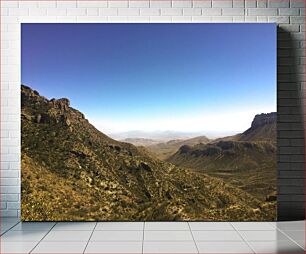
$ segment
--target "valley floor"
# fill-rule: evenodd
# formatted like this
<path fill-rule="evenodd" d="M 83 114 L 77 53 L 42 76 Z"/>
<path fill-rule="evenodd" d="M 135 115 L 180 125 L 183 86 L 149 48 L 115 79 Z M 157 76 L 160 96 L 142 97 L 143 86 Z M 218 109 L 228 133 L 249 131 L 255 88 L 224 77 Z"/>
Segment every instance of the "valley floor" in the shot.
<path fill-rule="evenodd" d="M 1 218 L 1 253 L 118 253 L 191 253 L 297 253 L 305 253 L 305 221 L 271 222 L 56 222 L 21 222 L 16 218 Z"/>

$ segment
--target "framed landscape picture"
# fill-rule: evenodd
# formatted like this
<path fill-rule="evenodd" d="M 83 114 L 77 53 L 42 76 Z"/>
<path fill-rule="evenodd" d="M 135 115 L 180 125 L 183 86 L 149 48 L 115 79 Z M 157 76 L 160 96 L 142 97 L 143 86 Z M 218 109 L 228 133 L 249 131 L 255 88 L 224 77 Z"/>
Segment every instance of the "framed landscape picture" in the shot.
<path fill-rule="evenodd" d="M 276 24 L 135 24 L 131 23 L 119 24 L 34 24 L 26 23 L 22 25 L 21 46 L 22 59 L 21 112 L 22 151 L 21 155 L 22 191 L 21 217 L 23 221 L 276 221 L 277 172 L 276 167 Z"/>

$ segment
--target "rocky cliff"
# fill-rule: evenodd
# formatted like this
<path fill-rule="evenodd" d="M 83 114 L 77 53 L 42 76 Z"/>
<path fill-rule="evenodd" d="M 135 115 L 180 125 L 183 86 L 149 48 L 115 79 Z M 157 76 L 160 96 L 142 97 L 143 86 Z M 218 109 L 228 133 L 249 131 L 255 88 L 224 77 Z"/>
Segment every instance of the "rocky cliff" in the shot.
<path fill-rule="evenodd" d="M 183 146 L 175 153 L 166 160 L 180 167 L 191 168 L 201 172 L 204 172 L 212 176 L 220 178 L 227 182 L 248 192 L 263 201 L 267 199 L 267 197 L 276 192 L 276 176 L 277 172 L 276 167 L 276 112 L 273 113 L 256 115 L 249 129 L 242 133 L 237 135 L 218 139 L 212 141 L 207 144 L 199 144 L 192 146 Z"/>
<path fill-rule="evenodd" d="M 273 112 L 269 113 L 264 113 L 256 115 L 253 120 L 251 126 L 252 129 L 258 128 L 258 127 L 269 124 L 273 124 L 276 123 L 277 119 L 277 114 L 276 112 Z"/>
<path fill-rule="evenodd" d="M 241 134 L 237 135 L 239 141 L 271 141 L 275 143 L 276 143 L 276 133 L 277 119 L 277 115 L 276 111 L 271 113 L 263 114 L 259 114 L 255 116 L 253 120 L 250 128 Z"/>

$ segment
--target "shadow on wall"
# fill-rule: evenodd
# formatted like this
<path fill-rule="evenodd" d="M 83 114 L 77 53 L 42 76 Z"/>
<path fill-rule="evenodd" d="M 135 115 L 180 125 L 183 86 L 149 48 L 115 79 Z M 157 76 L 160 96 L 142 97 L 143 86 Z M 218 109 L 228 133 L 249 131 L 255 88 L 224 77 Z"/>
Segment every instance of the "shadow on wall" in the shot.
<path fill-rule="evenodd" d="M 298 49 L 305 50 L 299 47 L 302 40 L 297 40 L 292 36 L 290 32 L 282 28 L 278 27 L 277 32 L 278 43 L 277 48 L 277 101 L 278 123 L 277 127 L 278 157 L 278 220 L 298 220 L 305 219 L 305 156 L 305 150 L 304 146 L 305 142 L 304 125 L 304 73 L 298 68 L 305 67 L 299 63 L 301 56 Z"/>

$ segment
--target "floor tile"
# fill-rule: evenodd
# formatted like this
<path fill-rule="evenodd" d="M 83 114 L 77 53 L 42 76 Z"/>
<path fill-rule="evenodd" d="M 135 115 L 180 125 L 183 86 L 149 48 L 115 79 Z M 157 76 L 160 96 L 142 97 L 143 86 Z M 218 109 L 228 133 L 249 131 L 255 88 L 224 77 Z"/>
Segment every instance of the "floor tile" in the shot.
<path fill-rule="evenodd" d="M 189 223 L 191 230 L 205 230 L 203 231 L 210 230 L 229 231 L 233 231 L 235 230 L 232 225 L 228 222 L 189 222 Z"/>
<path fill-rule="evenodd" d="M 145 223 L 145 232 L 142 231 L 144 226 L 144 222 L 101 222 L 97 223 L 93 222 L 62 222 L 57 225 L 47 234 L 54 224 L 53 222 L 28 222 L 18 223 L 18 219 L 13 218 L 1 222 L 1 229 L 9 229 L 14 226 L 10 231 L 1 236 L 1 253 L 26 253 L 33 249 L 40 240 L 44 238 L 35 249 L 33 253 L 82 253 L 95 225 L 96 227 L 86 249 L 86 253 L 141 253 L 142 247 L 142 239 L 145 238 L 143 249 L 145 253 L 197 253 L 196 245 L 193 241 L 193 236 L 201 253 L 251 253 L 250 247 L 243 241 L 239 234 L 246 240 L 257 253 L 305 253 L 301 247 L 305 247 L 305 240 L 304 221 L 295 222 L 255 222 L 234 222 L 230 223 L 224 222 L 190 222 L 189 224 L 185 222 L 149 222 Z M 189 226 L 192 230 L 192 235 L 189 230 Z M 276 227 L 280 230 L 271 230 Z M 238 232 L 234 231 L 233 225 Z M 292 238 L 295 242 L 291 241 Z"/>
<path fill-rule="evenodd" d="M 291 239 L 296 240 L 305 240 L 305 231 L 301 231 L 293 230 L 291 231 L 281 231 L 286 235 L 288 235 Z"/>
<path fill-rule="evenodd" d="M 72 242 L 84 241 L 88 241 L 92 232 L 93 231 L 53 231 L 53 230 L 49 232 L 43 240 L 43 241 L 50 242 L 50 241 L 57 242 L 69 241 Z M 19 231 L 14 231 L 17 232 Z"/>
<path fill-rule="evenodd" d="M 174 254 L 185 253 L 191 254 L 194 253 L 198 253 L 197 250 L 195 243 L 193 241 L 185 242 L 180 242 L 174 241 L 176 242 L 144 242 L 143 251 L 143 253 L 151 253 L 149 254 L 156 253 L 170 253 Z"/>
<path fill-rule="evenodd" d="M 34 249 L 32 253 L 78 253 L 83 253 L 84 250 L 86 246 L 87 242 L 40 242 L 36 248 Z"/>
<path fill-rule="evenodd" d="M 256 253 L 284 253 L 289 254 L 300 253 L 304 253 L 304 250 L 292 242 L 290 241 L 268 241 L 262 242 L 256 241 L 258 242 L 254 242 L 250 241 L 252 242 L 248 242 L 253 249 L 254 249 Z"/>
<path fill-rule="evenodd" d="M 302 248 L 305 250 L 305 240 L 296 240 L 295 242 Z"/>
<path fill-rule="evenodd" d="M 53 222 L 23 222 L 19 223 L 10 230 L 17 231 L 23 231 L 21 230 L 28 231 L 48 231 L 56 224 Z"/>
<path fill-rule="evenodd" d="M 98 241 L 96 242 L 103 241 L 142 241 L 143 239 L 143 231 L 94 231 L 90 240 L 91 241 Z"/>
<path fill-rule="evenodd" d="M 282 230 L 304 230 L 305 232 L 305 221 L 286 221 L 282 222 L 273 222 L 272 224 L 276 227 Z"/>
<path fill-rule="evenodd" d="M 9 231 L 2 235 L 1 237 L 1 241 L 12 242 L 29 242 L 40 241 L 47 233 L 48 232 L 32 231 Z"/>
<path fill-rule="evenodd" d="M 239 231 L 239 232 L 243 238 L 247 241 L 275 241 L 290 240 L 284 234 L 279 231 L 275 230 L 271 231 Z"/>
<path fill-rule="evenodd" d="M 13 227 L 15 226 L 13 225 L 2 225 L 0 226 L 1 232 L 1 234 L 9 230 Z"/>
<path fill-rule="evenodd" d="M 126 230 L 130 231 L 133 230 L 138 230 L 142 231 L 144 226 L 144 222 L 98 222 L 96 227 L 95 230 L 113 230 L 117 231 Z"/>
<path fill-rule="evenodd" d="M 189 241 L 193 241 L 193 239 L 190 231 L 168 231 L 162 230 L 164 231 L 145 231 L 144 234 L 144 240 L 147 241 Z"/>
<path fill-rule="evenodd" d="M 190 229 L 187 222 L 145 222 L 145 226 L 144 229 L 147 230 L 181 230 L 185 230 L 189 231 Z"/>
<path fill-rule="evenodd" d="M 52 230 L 53 231 L 68 231 L 79 230 L 83 230 L 88 231 L 93 230 L 96 224 L 96 222 L 58 222 L 54 227 Z"/>
<path fill-rule="evenodd" d="M 2 227 L 0 230 L 0 235 L 4 234 L 7 230 L 8 232 L 8 229 L 6 228 L 3 229 Z"/>
<path fill-rule="evenodd" d="M 0 224 L 1 228 L 6 227 L 11 227 L 16 225 L 20 223 L 18 222 L 3 222 Z"/>
<path fill-rule="evenodd" d="M 235 231 L 192 231 L 193 236 L 196 242 L 197 241 L 242 241 L 242 239 L 239 234 Z"/>
<path fill-rule="evenodd" d="M 267 230 L 275 230 L 275 226 L 274 228 L 269 222 L 231 222 L 231 223 L 236 230 L 262 230 L 260 231 Z"/>
<path fill-rule="evenodd" d="M 5 223 L 1 223 L 0 227 L 1 231 L 1 234 L 9 230 L 15 226 L 16 224 L 17 226 L 19 222 L 3 222 Z"/>
<path fill-rule="evenodd" d="M 3 223 L 16 223 L 20 222 L 20 218 L 10 217 L 2 217 L 1 216 L 0 221 L 1 226 Z"/>
<path fill-rule="evenodd" d="M 243 241 L 237 242 L 208 242 L 204 241 L 206 242 L 198 242 L 196 243 L 200 253 L 253 253 L 252 249 Z"/>
<path fill-rule="evenodd" d="M 36 242 L 1 242 L 1 249 L 0 253 L 28 253 L 35 247 L 38 242 L 34 241 Z"/>
<path fill-rule="evenodd" d="M 293 231 L 282 231 L 285 235 L 289 236 L 289 237 L 303 248 L 305 249 L 305 231 L 291 230 Z"/>
<path fill-rule="evenodd" d="M 137 254 L 138 253 L 142 253 L 142 242 L 89 242 L 89 243 L 86 249 L 85 253 L 133 253 Z"/>

